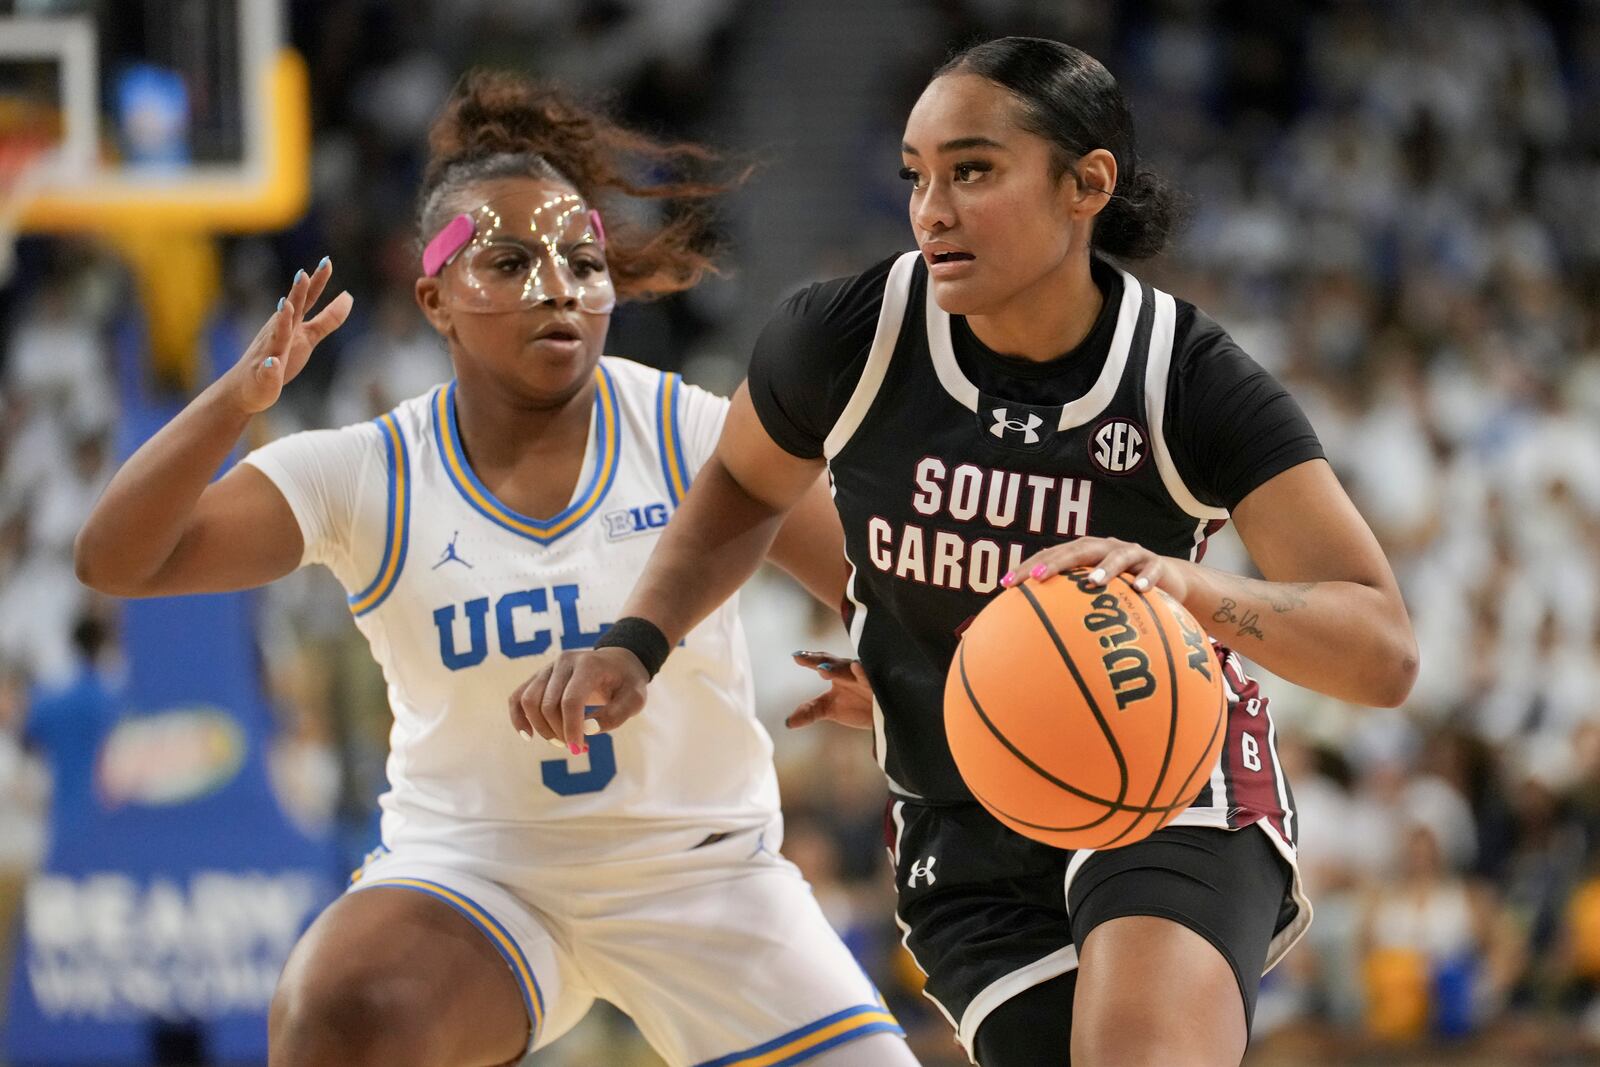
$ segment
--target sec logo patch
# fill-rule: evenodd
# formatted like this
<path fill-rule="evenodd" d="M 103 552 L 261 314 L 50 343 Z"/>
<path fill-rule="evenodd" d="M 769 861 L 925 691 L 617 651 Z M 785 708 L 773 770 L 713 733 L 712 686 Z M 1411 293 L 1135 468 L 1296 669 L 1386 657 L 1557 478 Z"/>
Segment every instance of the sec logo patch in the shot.
<path fill-rule="evenodd" d="M 1105 474 L 1119 476 L 1133 473 L 1141 467 L 1148 453 L 1148 444 L 1144 429 L 1128 419 L 1111 418 L 1103 421 L 1096 426 L 1090 435 L 1089 450 L 1091 461 Z"/>

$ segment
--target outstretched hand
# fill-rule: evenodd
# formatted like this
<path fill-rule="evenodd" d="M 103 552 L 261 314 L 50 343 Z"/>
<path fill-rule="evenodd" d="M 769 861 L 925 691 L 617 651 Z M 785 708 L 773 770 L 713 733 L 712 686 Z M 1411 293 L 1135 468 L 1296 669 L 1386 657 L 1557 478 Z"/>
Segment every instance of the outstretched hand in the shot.
<path fill-rule="evenodd" d="M 822 652 L 793 652 L 793 658 L 798 665 L 815 671 L 831 685 L 826 692 L 800 705 L 786 720 L 786 725 L 793 730 L 824 720 L 859 729 L 871 729 L 873 725 L 873 694 L 865 673 L 859 661 Z"/>
<path fill-rule="evenodd" d="M 298 271 L 290 290 L 256 335 L 240 359 L 225 375 L 224 380 L 240 410 L 253 415 L 276 404 L 284 386 L 301 372 L 315 347 L 345 322 L 354 301 L 349 292 L 342 292 L 313 317 L 306 319 L 307 312 L 321 296 L 332 275 L 331 261 L 325 256 L 312 274 Z"/>

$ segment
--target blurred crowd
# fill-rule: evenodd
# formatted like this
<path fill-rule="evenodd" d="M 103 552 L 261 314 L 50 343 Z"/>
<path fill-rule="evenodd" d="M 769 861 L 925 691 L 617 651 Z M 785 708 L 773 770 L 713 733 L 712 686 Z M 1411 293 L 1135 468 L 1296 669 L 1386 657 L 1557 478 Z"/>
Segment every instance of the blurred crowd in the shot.
<path fill-rule="evenodd" d="M 1314 1062 L 1319 1056 L 1499 1063 L 1600 1049 L 1600 283 L 1600 1 L 1391 0 L 1387 2 L 907 0 L 770 5 L 721 0 L 544 0 L 540 3 L 294 0 L 290 35 L 311 62 L 315 137 L 314 208 L 292 231 L 225 242 L 223 294 L 207 337 L 225 363 L 265 315 L 295 269 L 329 252 L 358 309 L 256 435 L 367 419 L 451 374 L 442 348 L 410 303 L 416 264 L 413 199 L 428 123 L 458 72 L 475 63 L 526 70 L 609 96 L 618 113 L 659 133 L 711 140 L 763 164 L 725 209 L 731 275 L 664 303 L 620 311 L 608 350 L 679 370 L 722 391 L 737 383 L 754 329 L 784 290 L 862 267 L 910 243 L 894 173 L 899 122 L 946 48 L 979 36 L 1026 32 L 1068 40 L 1104 60 L 1131 96 L 1145 158 L 1194 196 L 1192 223 L 1176 251 L 1137 272 L 1208 311 L 1297 396 L 1400 577 L 1421 644 L 1422 676 L 1403 710 L 1372 712 L 1264 678 L 1294 788 L 1304 876 L 1318 916 L 1305 941 L 1263 985 L 1252 1062 Z M 112 257 L 90 244 L 28 239 L 0 317 L 0 908 L 39 858 L 47 787 L 25 742 L 30 701 L 83 669 L 73 627 L 112 613 L 74 583 L 71 538 L 108 476 L 116 424 L 116 342 L 139 316 L 132 288 Z M 789 649 L 846 646 L 838 622 L 777 576 L 763 575 L 744 598 L 765 720 L 777 737 L 788 825 L 785 848 L 899 1013 L 927 1064 L 964 1063 L 899 943 L 881 837 L 883 789 L 863 736 L 830 725 L 786 734 L 781 718 L 820 686 L 788 664 Z M 379 679 L 330 577 L 301 572 L 263 598 L 262 655 L 284 728 L 274 771 L 299 818 L 365 843 L 382 778 L 387 712 Z M 621 1017 L 602 1014 L 534 1064 L 653 1063 Z M 1243 547 L 1224 533 L 1206 562 L 1247 572 Z"/>

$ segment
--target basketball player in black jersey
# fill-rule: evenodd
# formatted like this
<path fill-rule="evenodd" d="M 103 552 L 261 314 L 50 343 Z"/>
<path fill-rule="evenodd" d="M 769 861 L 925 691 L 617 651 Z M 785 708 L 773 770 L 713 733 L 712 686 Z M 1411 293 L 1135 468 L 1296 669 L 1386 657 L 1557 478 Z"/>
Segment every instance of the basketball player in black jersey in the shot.
<path fill-rule="evenodd" d="M 1380 547 L 1341 489 L 1299 407 L 1212 319 L 1113 265 L 1159 252 L 1171 229 L 1173 193 L 1139 161 L 1122 92 L 1097 60 L 1058 42 L 1008 37 L 966 50 L 936 73 L 909 117 L 902 148 L 917 249 L 857 276 L 808 287 L 785 303 L 763 333 L 717 450 L 660 543 L 623 619 L 589 652 L 567 654 L 511 696 L 512 718 L 546 736 L 581 743 L 585 705 L 611 730 L 642 709 L 647 682 L 677 640 L 752 574 L 784 513 L 827 464 L 853 570 L 845 618 L 875 697 L 875 748 L 889 779 L 899 919 L 933 998 L 982 1067 L 1239 1063 L 1260 977 L 1302 932 L 1311 915 L 1294 867 L 1295 814 L 1265 702 L 1231 648 L 1295 683 L 1365 705 L 1396 706 L 1407 696 L 1417 668 L 1416 646 L 1400 594 Z M 1010 832 L 975 803 L 952 762 L 942 724 L 942 688 L 961 628 L 1003 585 L 1050 578 L 1067 567 L 1088 566 L 1096 583 L 1118 573 L 1179 598 L 1219 643 L 1229 699 L 1227 744 L 1200 797 L 1173 824 L 1130 846 L 1103 852 L 1055 850 Z M 1230 517 L 1265 580 L 1242 578 L 1200 564 L 1206 538 Z"/>

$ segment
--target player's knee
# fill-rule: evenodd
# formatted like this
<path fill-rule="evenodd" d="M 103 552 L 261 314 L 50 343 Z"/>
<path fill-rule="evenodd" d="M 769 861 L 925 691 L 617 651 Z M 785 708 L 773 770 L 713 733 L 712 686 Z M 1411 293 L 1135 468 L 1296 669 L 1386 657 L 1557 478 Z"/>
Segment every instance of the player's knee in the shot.
<path fill-rule="evenodd" d="M 1147 1009 L 1141 1013 L 1108 1011 L 1101 1013 L 1094 1021 L 1079 1019 L 1070 1040 L 1071 1064 L 1086 1067 L 1219 1067 L 1216 1061 L 1201 1054 L 1185 1042 L 1181 1030 L 1158 1019 Z"/>
<path fill-rule="evenodd" d="M 390 977 L 370 974 L 338 978 L 280 982 L 270 1009 L 270 1065 L 274 1067 L 423 1067 L 436 1061 L 423 1020 L 427 1019 L 427 1006 L 421 1003 L 413 984 Z"/>
<path fill-rule="evenodd" d="M 1235 1067 L 1245 1051 L 1243 1030 L 1227 1020 L 1227 1011 L 1214 1011 L 1203 996 L 1187 1001 L 1170 998 L 1153 999 L 1130 987 L 1115 994 L 1078 999 L 1070 1045 L 1073 1067 Z"/>

